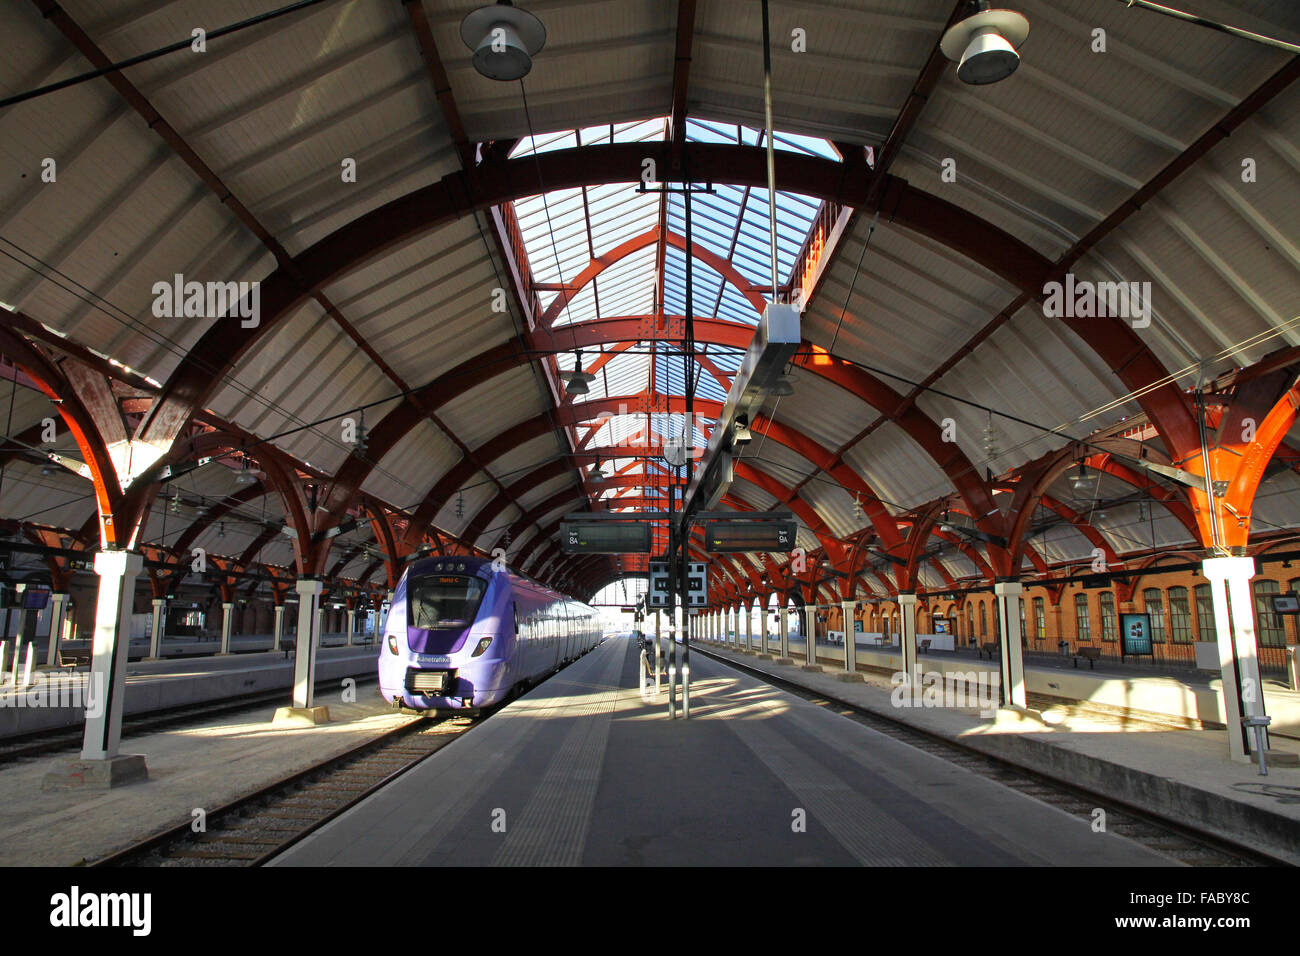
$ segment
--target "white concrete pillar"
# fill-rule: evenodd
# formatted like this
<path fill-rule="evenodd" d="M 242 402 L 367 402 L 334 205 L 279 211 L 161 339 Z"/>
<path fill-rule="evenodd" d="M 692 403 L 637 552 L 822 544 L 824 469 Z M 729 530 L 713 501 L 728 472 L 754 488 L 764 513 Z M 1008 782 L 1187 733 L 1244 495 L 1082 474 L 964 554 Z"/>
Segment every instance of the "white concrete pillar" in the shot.
<path fill-rule="evenodd" d="M 154 661 L 160 657 L 161 645 L 165 623 L 166 601 L 162 598 L 152 598 L 152 608 L 149 659 Z"/>
<path fill-rule="evenodd" d="M 1021 639 L 1020 610 L 1022 587 L 1020 581 L 996 581 L 994 587 L 996 604 L 1001 634 L 1000 650 L 1001 684 L 1001 706 L 1025 708 L 1027 703 Z"/>
<path fill-rule="evenodd" d="M 805 635 L 807 666 L 816 666 L 816 605 L 805 605 Z"/>
<path fill-rule="evenodd" d="M 229 655 L 230 649 L 232 623 L 234 604 L 231 602 L 222 602 L 222 615 L 221 640 L 219 653 L 222 655 Z"/>
<path fill-rule="evenodd" d="M 347 645 L 352 646 L 354 639 L 356 616 L 356 608 L 348 608 L 346 611 Z"/>
<path fill-rule="evenodd" d="M 752 628 L 753 620 L 752 607 L 746 603 L 744 610 L 745 648 L 746 652 L 752 652 Z"/>
<path fill-rule="evenodd" d="M 905 683 L 910 684 L 917 680 L 917 649 L 915 619 L 917 596 L 914 592 L 901 592 L 896 596 L 900 607 L 900 643 L 902 650 Z"/>
<path fill-rule="evenodd" d="M 1250 582 L 1255 573 L 1254 560 L 1248 557 L 1216 557 L 1203 560 L 1203 571 L 1211 587 L 1224 698 L 1224 712 L 1228 730 L 1230 755 L 1233 760 L 1248 761 L 1254 747 L 1253 732 L 1246 729 L 1242 718 L 1262 716 L 1266 713 L 1258 667 L 1254 612 Z"/>
<path fill-rule="evenodd" d="M 99 578 L 93 644 L 93 652 L 81 760 L 110 760 L 118 755 L 124 704 L 124 690 L 128 658 L 130 627 L 136 579 L 143 567 L 143 555 L 128 551 L 102 551 L 95 554 L 94 567 Z"/>
<path fill-rule="evenodd" d="M 49 635 L 47 650 L 47 665 L 52 667 L 58 665 L 58 654 L 67 616 L 67 610 L 69 594 L 62 592 L 52 592 L 51 597 L 51 613 Z"/>
<path fill-rule="evenodd" d="M 841 606 L 845 636 L 845 656 L 844 669 L 846 673 L 856 673 L 856 643 L 854 633 L 854 622 L 856 607 L 856 601 L 842 601 Z"/>
<path fill-rule="evenodd" d="M 281 644 L 283 633 L 283 622 L 285 609 L 283 605 L 274 605 L 273 638 L 273 644 L 272 651 L 279 651 L 281 648 Z"/>
<path fill-rule="evenodd" d="M 324 633 L 323 622 L 324 612 L 324 608 L 318 604 L 315 614 L 313 634 L 314 634 L 315 641 L 318 645 Z"/>
<path fill-rule="evenodd" d="M 780 657 L 784 660 L 789 660 L 788 631 L 788 614 L 787 609 L 783 603 L 778 610 L 778 624 L 780 643 Z"/>
<path fill-rule="evenodd" d="M 320 635 L 320 597 L 324 588 L 323 581 L 312 579 L 299 579 L 296 583 L 296 589 L 299 596 L 298 623 L 295 652 L 293 707 L 298 708 L 312 708 L 317 647 Z"/>

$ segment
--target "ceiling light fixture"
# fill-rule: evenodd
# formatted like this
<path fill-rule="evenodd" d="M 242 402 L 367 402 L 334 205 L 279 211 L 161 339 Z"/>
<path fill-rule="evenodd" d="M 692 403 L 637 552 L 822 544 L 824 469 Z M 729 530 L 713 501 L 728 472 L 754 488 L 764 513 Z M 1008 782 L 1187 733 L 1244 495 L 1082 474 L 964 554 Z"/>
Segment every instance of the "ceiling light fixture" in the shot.
<path fill-rule="evenodd" d="M 794 388 L 788 376 L 782 375 L 777 378 L 769 390 L 769 394 L 778 397 L 787 397 L 794 394 Z"/>
<path fill-rule="evenodd" d="M 510 0 L 500 0 L 497 4 L 478 8 L 467 15 L 461 23 L 461 34 L 463 42 L 474 51 L 472 61 L 476 70 L 487 78 L 500 81 L 519 80 L 531 71 L 532 59 L 543 47 L 547 38 L 545 27 L 537 17 L 527 11 L 514 7 Z"/>
<path fill-rule="evenodd" d="M 244 457 L 241 468 L 237 473 L 235 479 L 235 484 L 241 486 L 246 486 L 254 484 L 258 481 L 257 475 L 252 470 L 249 465 L 248 459 Z"/>
<path fill-rule="evenodd" d="M 1015 48 L 1023 43 L 1029 32 L 1029 22 L 1023 15 L 1011 10 L 989 8 L 987 0 L 979 0 L 977 13 L 948 28 L 941 40 L 941 50 L 948 59 L 959 62 L 958 77 L 962 82 L 972 85 L 985 85 L 995 83 L 1009 77 L 1018 67 L 1020 58 Z"/>
<path fill-rule="evenodd" d="M 752 433 L 749 427 L 749 420 L 747 415 L 741 415 L 736 418 L 733 428 L 732 443 L 733 447 L 745 445 L 752 441 Z"/>
<path fill-rule="evenodd" d="M 1072 487 L 1077 491 L 1084 489 L 1089 483 L 1091 479 L 1088 473 L 1087 464 L 1081 460 L 1079 462 L 1079 472 L 1071 480 Z"/>
<path fill-rule="evenodd" d="M 577 350 L 574 370 L 566 375 L 565 392 L 570 395 L 584 395 L 589 393 L 589 384 L 596 378 L 593 373 L 584 372 L 582 368 L 582 350 Z"/>

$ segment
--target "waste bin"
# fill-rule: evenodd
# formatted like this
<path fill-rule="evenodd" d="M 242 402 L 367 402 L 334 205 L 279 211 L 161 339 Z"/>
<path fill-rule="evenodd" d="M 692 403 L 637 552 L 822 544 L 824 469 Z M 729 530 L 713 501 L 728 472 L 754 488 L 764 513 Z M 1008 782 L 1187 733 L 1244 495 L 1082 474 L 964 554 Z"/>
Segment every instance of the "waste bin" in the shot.
<path fill-rule="evenodd" d="M 1058 640 L 1058 647 L 1059 653 L 1063 656 L 1069 656 L 1069 642 L 1066 640 Z"/>

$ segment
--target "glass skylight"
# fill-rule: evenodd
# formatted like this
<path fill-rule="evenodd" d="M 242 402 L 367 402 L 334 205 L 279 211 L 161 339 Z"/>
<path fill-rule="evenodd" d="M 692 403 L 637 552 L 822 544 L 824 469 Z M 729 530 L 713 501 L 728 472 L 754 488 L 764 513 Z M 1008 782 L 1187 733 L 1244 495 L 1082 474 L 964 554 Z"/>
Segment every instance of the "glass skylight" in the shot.
<path fill-rule="evenodd" d="M 554 328 L 612 318 L 685 315 L 687 259 L 684 250 L 654 235 L 661 222 L 677 237 L 685 234 L 685 197 L 681 192 L 639 191 L 635 182 L 551 191 L 516 201 L 512 206 L 523 236 L 527 263 L 544 308 L 596 258 L 627 244 L 643 243 L 607 266 L 563 307 L 553 322 Z M 697 257 L 692 268 L 692 310 L 695 316 L 757 326 L 762 301 L 771 298 L 768 190 L 715 183 L 709 193 L 698 182 L 692 196 L 692 237 L 698 248 L 729 263 L 739 277 L 733 282 Z M 685 423 L 645 409 L 662 406 L 661 396 L 684 396 L 686 360 L 677 342 L 643 341 L 613 343 L 583 351 L 584 370 L 597 374 L 585 396 L 565 397 L 570 403 L 626 397 L 631 407 L 571 430 L 571 440 L 586 447 L 661 446 L 672 432 L 680 435 Z M 515 157 L 591 145 L 663 141 L 670 123 L 661 118 L 551 133 L 521 140 L 511 154 Z M 788 284 L 821 202 L 794 193 L 776 193 L 778 282 Z M 722 403 L 742 357 L 739 349 L 699 344 L 694 393 L 701 399 Z M 763 146 L 764 131 L 733 124 L 687 120 L 688 141 Z M 642 477 L 649 487 L 664 483 L 663 461 L 630 458 L 603 463 L 606 475 L 620 469 L 622 477 Z M 816 138 L 777 133 L 776 149 L 833 159 L 839 156 L 830 143 Z M 614 508 L 620 498 L 641 499 L 644 490 L 589 487 L 590 494 Z M 713 419 L 701 416 L 693 429 L 696 448 L 706 445 Z M 561 353 L 548 363 L 554 375 L 574 368 L 573 353 Z"/>

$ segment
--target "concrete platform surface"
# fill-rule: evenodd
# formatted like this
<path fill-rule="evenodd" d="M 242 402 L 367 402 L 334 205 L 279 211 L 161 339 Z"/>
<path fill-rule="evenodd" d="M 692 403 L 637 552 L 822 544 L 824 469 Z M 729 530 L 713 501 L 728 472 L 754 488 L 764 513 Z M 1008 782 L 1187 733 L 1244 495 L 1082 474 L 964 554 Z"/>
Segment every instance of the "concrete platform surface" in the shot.
<path fill-rule="evenodd" d="M 663 698 L 644 702 L 638 691 L 638 658 L 630 641 L 611 640 L 272 861 L 281 866 L 346 865 L 1048 865 L 1133 866 L 1170 865 L 1170 859 L 1116 834 L 1092 832 L 1089 823 L 700 656 L 693 657 L 692 720 L 669 721 Z"/>
<path fill-rule="evenodd" d="M 263 653 L 131 663 L 127 669 L 125 714 L 134 715 L 185 705 L 292 687 L 294 661 L 280 653 Z M 35 675 L 35 687 L 17 688 L 11 683 L 0 685 L 0 738 L 80 724 L 84 720 L 85 695 L 88 667 L 79 667 L 75 672 L 41 671 Z M 343 647 L 317 650 L 317 680 L 371 677 L 375 675 L 378 647 Z"/>
<path fill-rule="evenodd" d="M 334 756 L 409 721 L 423 719 L 394 713 L 377 695 L 362 689 L 355 703 L 342 703 L 338 694 L 319 697 L 330 709 L 332 722 L 314 727 L 289 728 L 272 726 L 273 705 L 239 719 L 215 718 L 194 726 L 123 739 L 123 752 L 146 754 L 149 778 L 109 791 L 41 791 L 42 778 L 59 757 L 26 759 L 6 766 L 0 776 L 0 866 L 67 866 L 101 858 L 166 828 L 190 820 L 195 808 L 214 809 L 283 777 Z"/>
<path fill-rule="evenodd" d="M 1226 835 L 1300 865 L 1300 768 L 1271 766 L 1268 776 L 1260 776 L 1255 765 L 1231 761 L 1225 731 L 1154 728 L 1151 724 L 1073 713 L 1065 706 L 1044 712 L 1048 725 L 1030 721 L 994 720 L 974 708 L 895 707 L 889 676 L 864 670 L 864 683 L 839 683 L 834 671 L 816 675 L 706 643 L 705 650 L 804 687 L 967 744 L 1137 806 Z M 1300 742 L 1273 734 L 1273 749 L 1300 754 Z M 924 656 L 919 662 L 926 671 L 930 669 Z"/>

